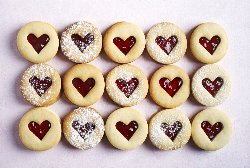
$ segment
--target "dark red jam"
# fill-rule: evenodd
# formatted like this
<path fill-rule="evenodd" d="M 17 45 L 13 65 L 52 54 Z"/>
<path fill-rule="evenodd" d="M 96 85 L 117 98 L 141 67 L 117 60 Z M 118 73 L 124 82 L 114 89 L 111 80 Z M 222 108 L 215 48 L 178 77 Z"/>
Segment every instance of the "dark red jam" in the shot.
<path fill-rule="evenodd" d="M 136 131 L 138 128 L 138 123 L 136 121 L 132 121 L 127 125 L 120 121 L 116 123 L 116 129 L 129 141 L 130 139 Z"/>
<path fill-rule="evenodd" d="M 45 77 L 44 79 L 40 79 L 35 76 L 34 76 L 30 78 L 29 81 L 29 82 L 31 85 L 35 90 L 40 97 L 49 89 L 52 84 L 52 79 L 49 77 Z"/>
<path fill-rule="evenodd" d="M 115 37 L 113 40 L 113 42 L 120 50 L 124 55 L 127 55 L 128 51 L 129 52 L 136 42 L 136 38 L 134 36 L 130 36 L 130 37 L 125 40 L 125 41 L 119 37 Z"/>
<path fill-rule="evenodd" d="M 167 39 L 163 38 L 165 37 L 159 36 L 155 39 L 155 41 L 166 54 L 169 55 L 178 42 L 178 38 L 176 36 L 172 36 Z"/>
<path fill-rule="evenodd" d="M 127 81 L 126 81 L 122 79 L 117 79 L 116 82 L 117 87 L 124 93 L 127 98 L 129 98 L 137 87 L 139 83 L 138 79 L 136 78 L 132 78 L 131 80 Z"/>
<path fill-rule="evenodd" d="M 183 80 L 179 77 L 174 78 L 171 82 L 168 78 L 161 78 L 159 81 L 160 86 L 172 97 L 173 97 L 180 88 L 182 86 L 183 82 Z"/>
<path fill-rule="evenodd" d="M 29 34 L 27 37 L 28 42 L 32 45 L 35 51 L 39 54 L 40 52 L 46 45 L 49 41 L 50 39 L 48 35 L 46 34 L 41 35 L 38 39 L 34 34 Z"/>
<path fill-rule="evenodd" d="M 85 97 L 89 92 L 95 85 L 95 80 L 93 78 L 89 78 L 84 82 L 79 78 L 74 78 L 72 81 L 73 86 L 74 86 L 83 97 Z"/>
<path fill-rule="evenodd" d="M 34 121 L 31 121 L 28 125 L 29 130 L 41 140 L 42 140 L 47 133 L 51 127 L 51 123 L 47 120 L 46 120 L 44 121 L 43 121 L 40 125 Z"/>

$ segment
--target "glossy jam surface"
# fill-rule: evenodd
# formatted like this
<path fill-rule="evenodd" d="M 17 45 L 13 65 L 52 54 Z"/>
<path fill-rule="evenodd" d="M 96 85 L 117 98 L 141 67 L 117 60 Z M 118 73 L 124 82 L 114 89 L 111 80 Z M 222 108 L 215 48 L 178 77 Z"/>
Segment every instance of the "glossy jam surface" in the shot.
<path fill-rule="evenodd" d="M 182 128 L 182 126 L 181 122 L 177 121 L 173 124 L 171 125 L 170 125 L 166 123 L 162 123 L 160 126 L 160 129 L 173 141 L 174 141 L 176 137 Z"/>
<path fill-rule="evenodd" d="M 127 125 L 120 121 L 116 123 L 116 129 L 129 141 L 130 139 L 136 131 L 138 128 L 138 123 L 136 121 L 132 121 Z"/>
<path fill-rule="evenodd" d="M 119 37 L 115 37 L 113 40 L 113 43 L 119 48 L 121 52 L 125 55 L 129 52 L 136 42 L 136 40 L 134 36 L 129 36 L 131 37 L 128 37 L 125 41 Z"/>
<path fill-rule="evenodd" d="M 51 127 L 51 123 L 47 120 L 46 120 L 44 121 L 43 121 L 40 125 L 34 121 L 31 121 L 28 125 L 29 130 L 41 140 L 42 140 L 47 133 Z"/>
<path fill-rule="evenodd" d="M 93 35 L 90 33 L 88 33 L 83 39 L 80 35 L 76 34 L 72 34 L 71 37 L 72 40 L 81 52 L 85 52 L 84 51 L 94 40 L 94 35 Z"/>
<path fill-rule="evenodd" d="M 52 79 L 49 77 L 45 77 L 44 79 L 40 79 L 35 76 L 34 76 L 30 78 L 29 81 L 29 82 L 31 85 L 35 90 L 40 97 L 49 89 L 52 84 Z"/>
<path fill-rule="evenodd" d="M 214 98 L 222 86 L 224 82 L 222 78 L 221 77 L 217 77 L 214 81 L 209 80 L 211 79 L 206 78 L 202 80 L 202 84 L 205 89 L 206 89 Z"/>
<path fill-rule="evenodd" d="M 117 79 L 116 82 L 117 87 L 124 93 L 127 98 L 129 98 L 137 87 L 139 83 L 138 79 L 136 78 L 132 78 L 131 80 L 127 81 L 126 81 L 122 79 Z"/>
<path fill-rule="evenodd" d="M 208 121 L 204 121 L 201 123 L 201 127 L 206 134 L 210 140 L 210 141 L 214 141 L 212 140 L 220 133 L 223 128 L 223 124 L 220 122 L 218 122 L 213 125 L 211 125 Z"/>
<path fill-rule="evenodd" d="M 199 39 L 199 43 L 212 55 L 218 46 L 220 44 L 221 40 L 219 36 L 214 36 L 210 39 L 212 40 L 208 40 L 206 37 L 202 37 Z"/>
<path fill-rule="evenodd" d="M 166 54 L 169 55 L 178 42 L 178 38 L 176 36 L 172 36 L 167 39 L 163 38 L 165 37 L 159 36 L 155 39 L 155 41 Z"/>
<path fill-rule="evenodd" d="M 48 43 L 50 39 L 48 35 L 46 34 L 44 34 L 37 38 L 34 34 L 29 34 L 27 37 L 28 42 L 32 45 L 35 51 L 39 54 L 40 52 L 46 45 Z"/>
<path fill-rule="evenodd" d="M 74 78 L 72 81 L 73 86 L 74 86 L 83 97 L 85 97 L 89 92 L 95 85 L 95 80 L 93 78 L 89 78 L 84 82 L 79 78 Z"/>
<path fill-rule="evenodd" d="M 95 124 L 90 122 L 88 122 L 85 124 L 81 124 L 77 121 L 73 121 L 72 123 L 72 127 L 76 130 L 83 139 L 87 139 L 90 134 L 95 130 Z"/>
<path fill-rule="evenodd" d="M 179 77 L 174 78 L 171 82 L 168 78 L 161 78 L 159 81 L 160 86 L 172 97 L 173 97 L 180 88 L 182 86 L 183 82 L 183 80 Z"/>

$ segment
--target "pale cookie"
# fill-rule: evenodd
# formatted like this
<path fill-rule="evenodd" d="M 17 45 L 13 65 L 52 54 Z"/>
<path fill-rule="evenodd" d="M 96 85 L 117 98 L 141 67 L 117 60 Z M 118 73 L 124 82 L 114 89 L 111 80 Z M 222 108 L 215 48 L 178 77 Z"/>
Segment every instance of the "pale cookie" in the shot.
<path fill-rule="evenodd" d="M 92 148 L 98 144 L 101 140 L 104 134 L 104 122 L 102 118 L 98 112 L 94 109 L 89 107 L 82 108 L 84 107 L 79 107 L 65 116 L 63 122 L 63 132 L 65 137 L 70 144 L 75 147 L 81 149 L 88 149 Z"/>
<path fill-rule="evenodd" d="M 53 112 L 43 107 L 38 107 L 40 108 L 35 108 L 27 112 L 22 118 L 19 124 L 19 136 L 24 146 L 32 150 L 38 151 L 42 151 L 47 150 L 53 147 L 58 144 L 61 138 L 61 125 L 59 116 Z"/>
<path fill-rule="evenodd" d="M 201 148 L 205 150 L 209 150 L 212 151 L 220 149 L 224 147 L 229 141 L 231 137 L 232 131 L 232 124 L 227 114 L 219 110 L 211 108 L 204 110 L 197 114 L 193 120 L 192 125 L 192 138 L 196 145 Z"/>
<path fill-rule="evenodd" d="M 115 147 L 122 150 L 131 150 L 136 148 L 143 144 L 147 136 L 148 132 L 148 125 L 146 120 L 143 114 L 136 110 L 132 108 L 126 107 L 127 108 L 122 108 L 118 109 L 111 113 L 106 122 L 105 128 L 105 132 L 108 139 L 111 144 Z"/>
<path fill-rule="evenodd" d="M 185 33 L 177 26 L 175 24 L 166 22 L 161 22 L 163 23 L 159 23 L 151 28 L 148 33 L 146 39 L 146 47 L 149 54 L 154 60 L 160 63 L 165 64 L 171 64 L 176 62 L 180 60 L 184 55 L 186 51 L 187 47 L 187 41 Z"/>
<path fill-rule="evenodd" d="M 149 124 L 149 137 L 154 146 L 155 146 L 160 149 L 165 150 L 174 150 L 182 147 L 189 141 L 191 134 L 191 126 L 190 122 L 188 118 L 185 114 L 180 111 L 176 109 L 166 109 L 168 110 L 163 110 L 157 113 L 151 120 Z"/>
<path fill-rule="evenodd" d="M 222 67 L 215 64 L 209 64 L 211 65 L 206 65 L 197 70 L 197 71 L 194 75 L 192 81 L 192 87 L 191 85 L 193 95 L 197 101 L 206 106 L 214 106 L 218 105 L 222 103 L 226 100 L 230 93 L 231 89 L 231 82 L 229 74 L 225 71 Z"/>
<path fill-rule="evenodd" d="M 145 36 L 141 28 L 134 24 L 126 22 L 118 22 L 111 26 L 106 32 L 104 38 L 104 44 L 103 42 L 104 49 L 108 57 L 112 60 L 118 63 L 128 63 L 133 61 L 137 59 L 142 53 L 145 47 Z"/>
<path fill-rule="evenodd" d="M 59 45 L 59 41 L 56 29 L 51 25 L 47 23 L 43 22 L 35 21 L 29 23 L 22 27 L 17 36 L 17 47 L 21 55 L 26 59 L 31 62 L 35 63 L 39 63 L 46 62 L 53 58 L 56 54 L 58 50 Z"/>
<path fill-rule="evenodd" d="M 228 38 L 226 33 L 223 28 L 219 25 L 215 23 L 203 23 L 198 26 L 192 33 L 190 40 L 190 48 L 192 53 L 195 58 L 201 62 L 211 64 L 211 63 L 215 63 L 222 59 L 225 55 L 227 51 L 228 47 Z"/>
<path fill-rule="evenodd" d="M 20 88 L 21 92 L 25 100 L 26 100 L 33 105 L 38 106 L 46 106 L 50 105 L 54 103 L 58 100 L 60 96 L 61 84 L 61 80 L 60 76 L 57 71 L 57 70 L 46 64 L 42 63 L 40 64 L 35 64 L 29 67 L 23 74 L 22 79 L 21 77 Z"/>
<path fill-rule="evenodd" d="M 65 74 L 63 80 L 63 87 L 65 96 L 74 104 L 78 105 L 79 106 L 88 106 L 93 104 L 97 102 L 101 97 L 103 95 L 105 84 L 103 76 L 99 69 L 92 65 L 86 64 L 78 64 L 69 69 Z"/>
<path fill-rule="evenodd" d="M 146 97 L 148 90 L 148 81 L 146 76 L 143 71 L 142 71 L 138 68 L 132 65 L 128 64 L 124 64 L 116 67 L 109 72 L 106 78 L 106 90 L 110 98 L 116 103 L 122 106 L 132 106 L 139 103 L 140 102 Z"/>
<path fill-rule="evenodd" d="M 95 59 L 99 54 L 101 50 L 102 46 L 102 36 L 100 31 L 96 26 L 91 23 L 83 21 L 79 21 L 67 27 L 65 31 L 62 33 L 61 40 L 61 48 L 64 55 L 70 60 L 76 63 L 87 63 Z"/>
<path fill-rule="evenodd" d="M 155 72 L 151 78 L 149 91 L 152 98 L 157 104 L 163 107 L 168 108 L 174 108 L 181 105 L 182 104 L 186 101 L 189 96 L 190 92 L 190 80 L 188 74 L 182 69 L 176 66 L 172 65 L 167 65 L 169 66 L 164 66 L 159 69 Z"/>

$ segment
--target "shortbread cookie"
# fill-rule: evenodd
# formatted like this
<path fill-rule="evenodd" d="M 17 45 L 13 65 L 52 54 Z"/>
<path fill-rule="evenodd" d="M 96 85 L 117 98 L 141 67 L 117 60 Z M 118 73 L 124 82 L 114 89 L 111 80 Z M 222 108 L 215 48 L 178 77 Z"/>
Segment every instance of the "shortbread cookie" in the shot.
<path fill-rule="evenodd" d="M 83 21 L 79 21 L 67 27 L 65 31 L 62 33 L 61 40 L 61 47 L 62 51 L 66 57 L 70 60 L 76 63 L 87 63 L 95 59 L 99 54 L 101 50 L 102 46 L 102 36 L 100 30 L 94 25 L 88 22 Z"/>
<path fill-rule="evenodd" d="M 88 149 L 92 148 L 98 144 L 101 140 L 104 134 L 104 122 L 102 118 L 98 112 L 94 109 L 89 107 L 82 108 L 84 107 L 79 107 L 65 116 L 63 122 L 63 132 L 65 137 L 70 144 L 77 148 L 82 149 Z"/>
<path fill-rule="evenodd" d="M 140 146 L 145 140 L 147 136 L 148 132 L 148 125 L 146 120 L 143 114 L 136 110 L 132 108 L 126 107 L 127 108 L 122 108 L 118 109 L 111 113 L 106 122 L 105 128 L 105 132 L 108 139 L 111 144 L 115 147 L 122 150 L 131 150 L 136 148 Z"/>
<path fill-rule="evenodd" d="M 186 101 L 189 96 L 190 92 L 190 80 L 188 74 L 182 69 L 176 66 L 172 65 L 167 65 L 169 66 L 164 66 L 157 70 L 153 75 L 150 81 L 150 89 L 149 87 L 150 94 L 153 100 L 159 105 L 166 108 L 173 108 L 178 106 L 182 104 Z"/>
<path fill-rule="evenodd" d="M 28 148 L 32 150 L 40 151 L 47 150 L 53 147 L 58 144 L 61 138 L 61 128 L 60 119 L 58 115 L 44 107 L 38 107 L 40 108 L 35 108 L 27 112 L 22 118 L 19 124 L 19 136 L 21 140 L 22 143 Z"/>
<path fill-rule="evenodd" d="M 223 28 L 219 25 L 215 23 L 203 23 L 198 26 L 193 32 L 190 39 L 190 47 L 191 51 L 195 58 L 201 62 L 210 64 L 213 63 L 217 62 L 222 59 L 225 55 L 227 51 L 228 47 L 228 40 L 227 35 Z"/>
<path fill-rule="evenodd" d="M 122 106 L 132 106 L 139 103 L 141 101 L 146 97 L 148 90 L 148 81 L 146 75 L 138 68 L 132 65 L 128 64 L 124 64 L 116 67 L 112 70 L 111 70 L 107 76 L 106 81 L 106 90 L 110 98 L 116 103 Z"/>
<path fill-rule="evenodd" d="M 78 64 L 69 69 L 64 76 L 63 81 L 63 85 L 64 93 L 69 100 L 74 104 L 78 105 L 79 106 L 88 106 L 93 104 L 97 102 L 101 97 L 103 95 L 105 84 L 103 76 L 99 69 L 92 65 L 86 64 Z"/>
<path fill-rule="evenodd" d="M 49 24 L 44 22 L 35 21 L 29 23 L 22 27 L 17 36 L 17 47 L 21 55 L 26 59 L 31 62 L 36 63 L 40 63 L 48 61 L 53 58 L 56 54 L 58 50 L 59 45 L 59 41 L 58 37 L 57 32 L 53 26 Z"/>
<path fill-rule="evenodd" d="M 193 120 L 192 125 L 192 138 L 196 145 L 201 148 L 205 150 L 217 150 L 223 148 L 229 141 L 231 137 L 232 131 L 232 124 L 227 114 L 219 110 L 213 108 L 209 108 L 209 109 L 204 110 L 197 114 Z"/>
<path fill-rule="evenodd" d="M 149 137 L 154 146 L 155 146 L 160 149 L 165 150 L 174 150 L 182 147 L 189 141 L 191 134 L 191 126 L 190 122 L 188 118 L 185 114 L 180 111 L 176 109 L 166 109 L 168 110 L 163 110 L 157 113 L 151 120 L 149 124 Z"/>
<path fill-rule="evenodd" d="M 215 64 L 209 64 L 211 65 L 206 65 L 197 70 L 197 71 L 193 77 L 192 82 L 192 92 L 197 101 L 206 106 L 215 106 L 220 104 L 225 101 L 228 96 L 229 96 L 231 88 L 231 81 L 228 73 L 221 67 Z"/>
<path fill-rule="evenodd" d="M 185 33 L 177 26 L 175 24 L 166 22 L 162 22 L 152 27 L 149 31 L 146 38 L 146 47 L 149 54 L 154 60 L 160 63 L 165 64 L 171 64 L 176 62 L 180 60 L 184 55 L 186 51 L 187 45 L 187 41 Z"/>
<path fill-rule="evenodd" d="M 22 79 L 21 77 L 20 88 L 21 92 L 25 100 L 26 100 L 33 105 L 38 106 L 46 106 L 50 105 L 54 103 L 58 100 L 60 96 L 61 84 L 61 80 L 60 76 L 57 71 L 57 70 L 46 64 L 42 63 L 40 64 L 35 64 L 28 68 L 23 74 Z"/>
<path fill-rule="evenodd" d="M 126 22 L 118 22 L 111 26 L 106 32 L 104 38 L 104 44 L 103 42 L 104 49 L 108 57 L 112 60 L 118 63 L 128 63 L 133 61 L 139 57 L 142 53 L 145 47 L 145 36 L 141 28 L 134 24 Z"/>

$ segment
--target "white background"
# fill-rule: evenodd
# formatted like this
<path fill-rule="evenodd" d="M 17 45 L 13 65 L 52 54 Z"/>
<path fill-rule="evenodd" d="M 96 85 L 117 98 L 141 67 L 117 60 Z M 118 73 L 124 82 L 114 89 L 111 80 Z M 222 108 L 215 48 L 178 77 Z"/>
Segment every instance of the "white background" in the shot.
<path fill-rule="evenodd" d="M 250 2 L 246 0 L 237 1 L 189 0 L 170 1 L 166 0 L 143 0 L 139 1 L 131 0 L 117 0 L 103 1 L 91 0 L 87 1 L 81 0 L 70 1 L 56 0 L 0 0 L 0 164 L 0 168 L 24 167 L 59 168 L 80 167 L 92 168 L 103 167 L 151 167 L 190 167 L 194 168 L 207 167 L 235 168 L 250 167 L 250 132 L 249 128 L 250 120 L 250 104 L 249 99 L 250 87 L 250 54 L 249 50 L 250 46 Z M 16 36 L 19 29 L 26 23 L 35 20 L 45 21 L 55 25 L 60 34 L 66 26 L 80 20 L 90 21 L 98 26 L 103 34 L 109 26 L 118 21 L 128 21 L 138 24 L 146 34 L 150 27 L 159 22 L 166 21 L 175 23 L 183 29 L 189 39 L 192 29 L 201 23 L 211 21 L 219 23 L 225 28 L 230 40 L 230 45 L 227 55 L 219 63 L 228 70 L 231 75 L 233 83 L 233 89 L 229 99 L 218 108 L 228 113 L 234 124 L 234 132 L 230 143 L 224 148 L 215 152 L 200 151 L 191 140 L 184 148 L 174 151 L 160 151 L 153 146 L 148 139 L 141 147 L 132 151 L 121 151 L 112 147 L 105 137 L 95 148 L 85 151 L 78 150 L 70 146 L 64 138 L 56 147 L 44 152 L 36 152 L 26 149 L 19 140 L 17 131 L 19 120 L 25 112 L 33 107 L 24 101 L 19 91 L 19 82 L 22 72 L 33 64 L 20 57 L 16 47 Z M 131 64 L 140 67 L 149 76 L 162 65 L 153 61 L 145 51 L 141 57 Z M 105 93 L 102 99 L 92 106 L 98 110 L 105 119 L 111 112 L 119 107 L 112 102 Z M 193 58 L 188 49 L 185 57 L 176 64 L 186 70 L 190 76 L 202 65 Z M 148 95 L 142 103 L 134 107 L 145 114 L 147 118 L 163 108 L 157 106 Z M 61 75 L 74 64 L 65 58 L 59 50 L 59 54 L 48 63 L 57 69 Z M 198 104 L 191 95 L 187 102 L 179 108 L 191 119 L 196 113 L 206 108 Z M 76 107 L 62 97 L 58 102 L 48 108 L 62 117 Z M 90 63 L 99 67 L 105 76 L 109 70 L 118 65 L 108 59 L 103 50 L 97 60 Z"/>

